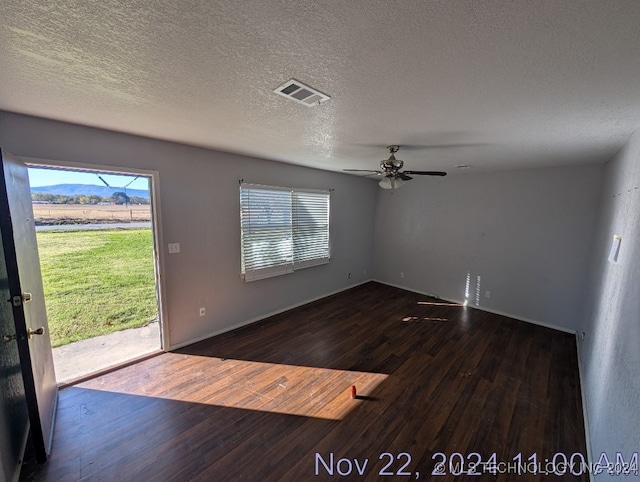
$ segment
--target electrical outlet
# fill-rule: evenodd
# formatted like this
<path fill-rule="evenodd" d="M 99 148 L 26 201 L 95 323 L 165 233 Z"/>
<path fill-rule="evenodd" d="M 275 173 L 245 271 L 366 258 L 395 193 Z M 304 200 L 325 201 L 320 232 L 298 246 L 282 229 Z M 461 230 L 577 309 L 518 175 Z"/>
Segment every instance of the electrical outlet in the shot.
<path fill-rule="evenodd" d="M 404 278 L 404 272 L 400 272 L 400 278 Z"/>
<path fill-rule="evenodd" d="M 485 296 L 486 298 L 490 298 L 491 296 L 491 292 L 490 290 L 486 290 L 485 292 Z"/>
<path fill-rule="evenodd" d="M 169 243 L 168 246 L 168 250 L 169 254 L 181 253 L 180 252 L 180 243 Z"/>
<path fill-rule="evenodd" d="M 201 317 L 205 316 L 206 312 L 206 311 L 205 307 L 201 307 L 199 310 L 199 316 Z"/>

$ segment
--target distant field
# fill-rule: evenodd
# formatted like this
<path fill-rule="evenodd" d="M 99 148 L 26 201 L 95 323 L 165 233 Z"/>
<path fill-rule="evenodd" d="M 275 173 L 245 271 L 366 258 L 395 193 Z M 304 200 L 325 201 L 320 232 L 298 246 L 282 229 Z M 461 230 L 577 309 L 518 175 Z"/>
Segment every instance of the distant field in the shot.
<path fill-rule="evenodd" d="M 33 208 L 36 224 L 40 225 L 47 224 L 75 224 L 129 222 L 151 221 L 151 213 L 149 205 L 83 205 L 61 204 L 33 204 Z"/>
<path fill-rule="evenodd" d="M 37 237 L 51 339 L 54 347 L 119 330 L 143 326 L 157 317 L 152 229 L 133 229 L 129 230 L 110 230 L 66 232 L 38 232 Z"/>

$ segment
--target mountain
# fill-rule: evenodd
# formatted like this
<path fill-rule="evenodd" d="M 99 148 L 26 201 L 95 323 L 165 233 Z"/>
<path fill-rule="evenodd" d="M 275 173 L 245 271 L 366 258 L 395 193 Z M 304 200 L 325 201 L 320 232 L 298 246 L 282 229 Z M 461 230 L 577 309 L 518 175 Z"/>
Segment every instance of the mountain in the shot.
<path fill-rule="evenodd" d="M 72 184 L 59 184 L 51 186 L 31 187 L 31 194 L 38 193 L 70 196 L 81 195 L 96 195 L 102 197 L 110 197 L 115 192 L 124 192 L 124 188 L 102 186 L 100 185 Z M 134 196 L 149 199 L 149 191 L 145 190 L 126 188 L 126 194 L 130 197 Z"/>

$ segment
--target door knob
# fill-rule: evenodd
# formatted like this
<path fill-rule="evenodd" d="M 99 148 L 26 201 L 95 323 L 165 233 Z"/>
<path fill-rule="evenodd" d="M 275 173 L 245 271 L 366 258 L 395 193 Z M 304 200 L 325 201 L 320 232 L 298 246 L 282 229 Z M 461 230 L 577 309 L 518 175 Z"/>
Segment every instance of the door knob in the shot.
<path fill-rule="evenodd" d="M 5 342 L 9 342 L 17 338 L 15 334 L 13 335 L 4 335 L 2 336 L 2 340 Z"/>
<path fill-rule="evenodd" d="M 32 294 L 27 292 L 26 292 L 22 294 L 22 299 L 23 303 L 26 303 L 32 300 Z"/>
<path fill-rule="evenodd" d="M 45 332 L 45 328 L 43 327 L 41 327 L 34 330 L 32 329 L 28 329 L 28 338 L 31 339 L 33 335 L 43 335 Z"/>

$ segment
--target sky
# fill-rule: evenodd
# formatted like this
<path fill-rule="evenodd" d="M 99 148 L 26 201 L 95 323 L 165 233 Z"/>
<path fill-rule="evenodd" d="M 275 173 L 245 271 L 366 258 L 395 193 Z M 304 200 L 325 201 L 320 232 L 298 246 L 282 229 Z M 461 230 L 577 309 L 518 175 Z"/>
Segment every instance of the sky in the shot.
<path fill-rule="evenodd" d="M 131 189 L 139 189 L 148 190 L 148 178 L 142 177 L 134 181 L 135 176 L 118 175 L 99 173 L 80 172 L 74 171 L 54 169 L 29 168 L 30 187 L 50 186 L 60 184 L 76 184 L 105 185 L 98 177 L 99 174 L 111 187 L 117 188 L 126 186 Z"/>

